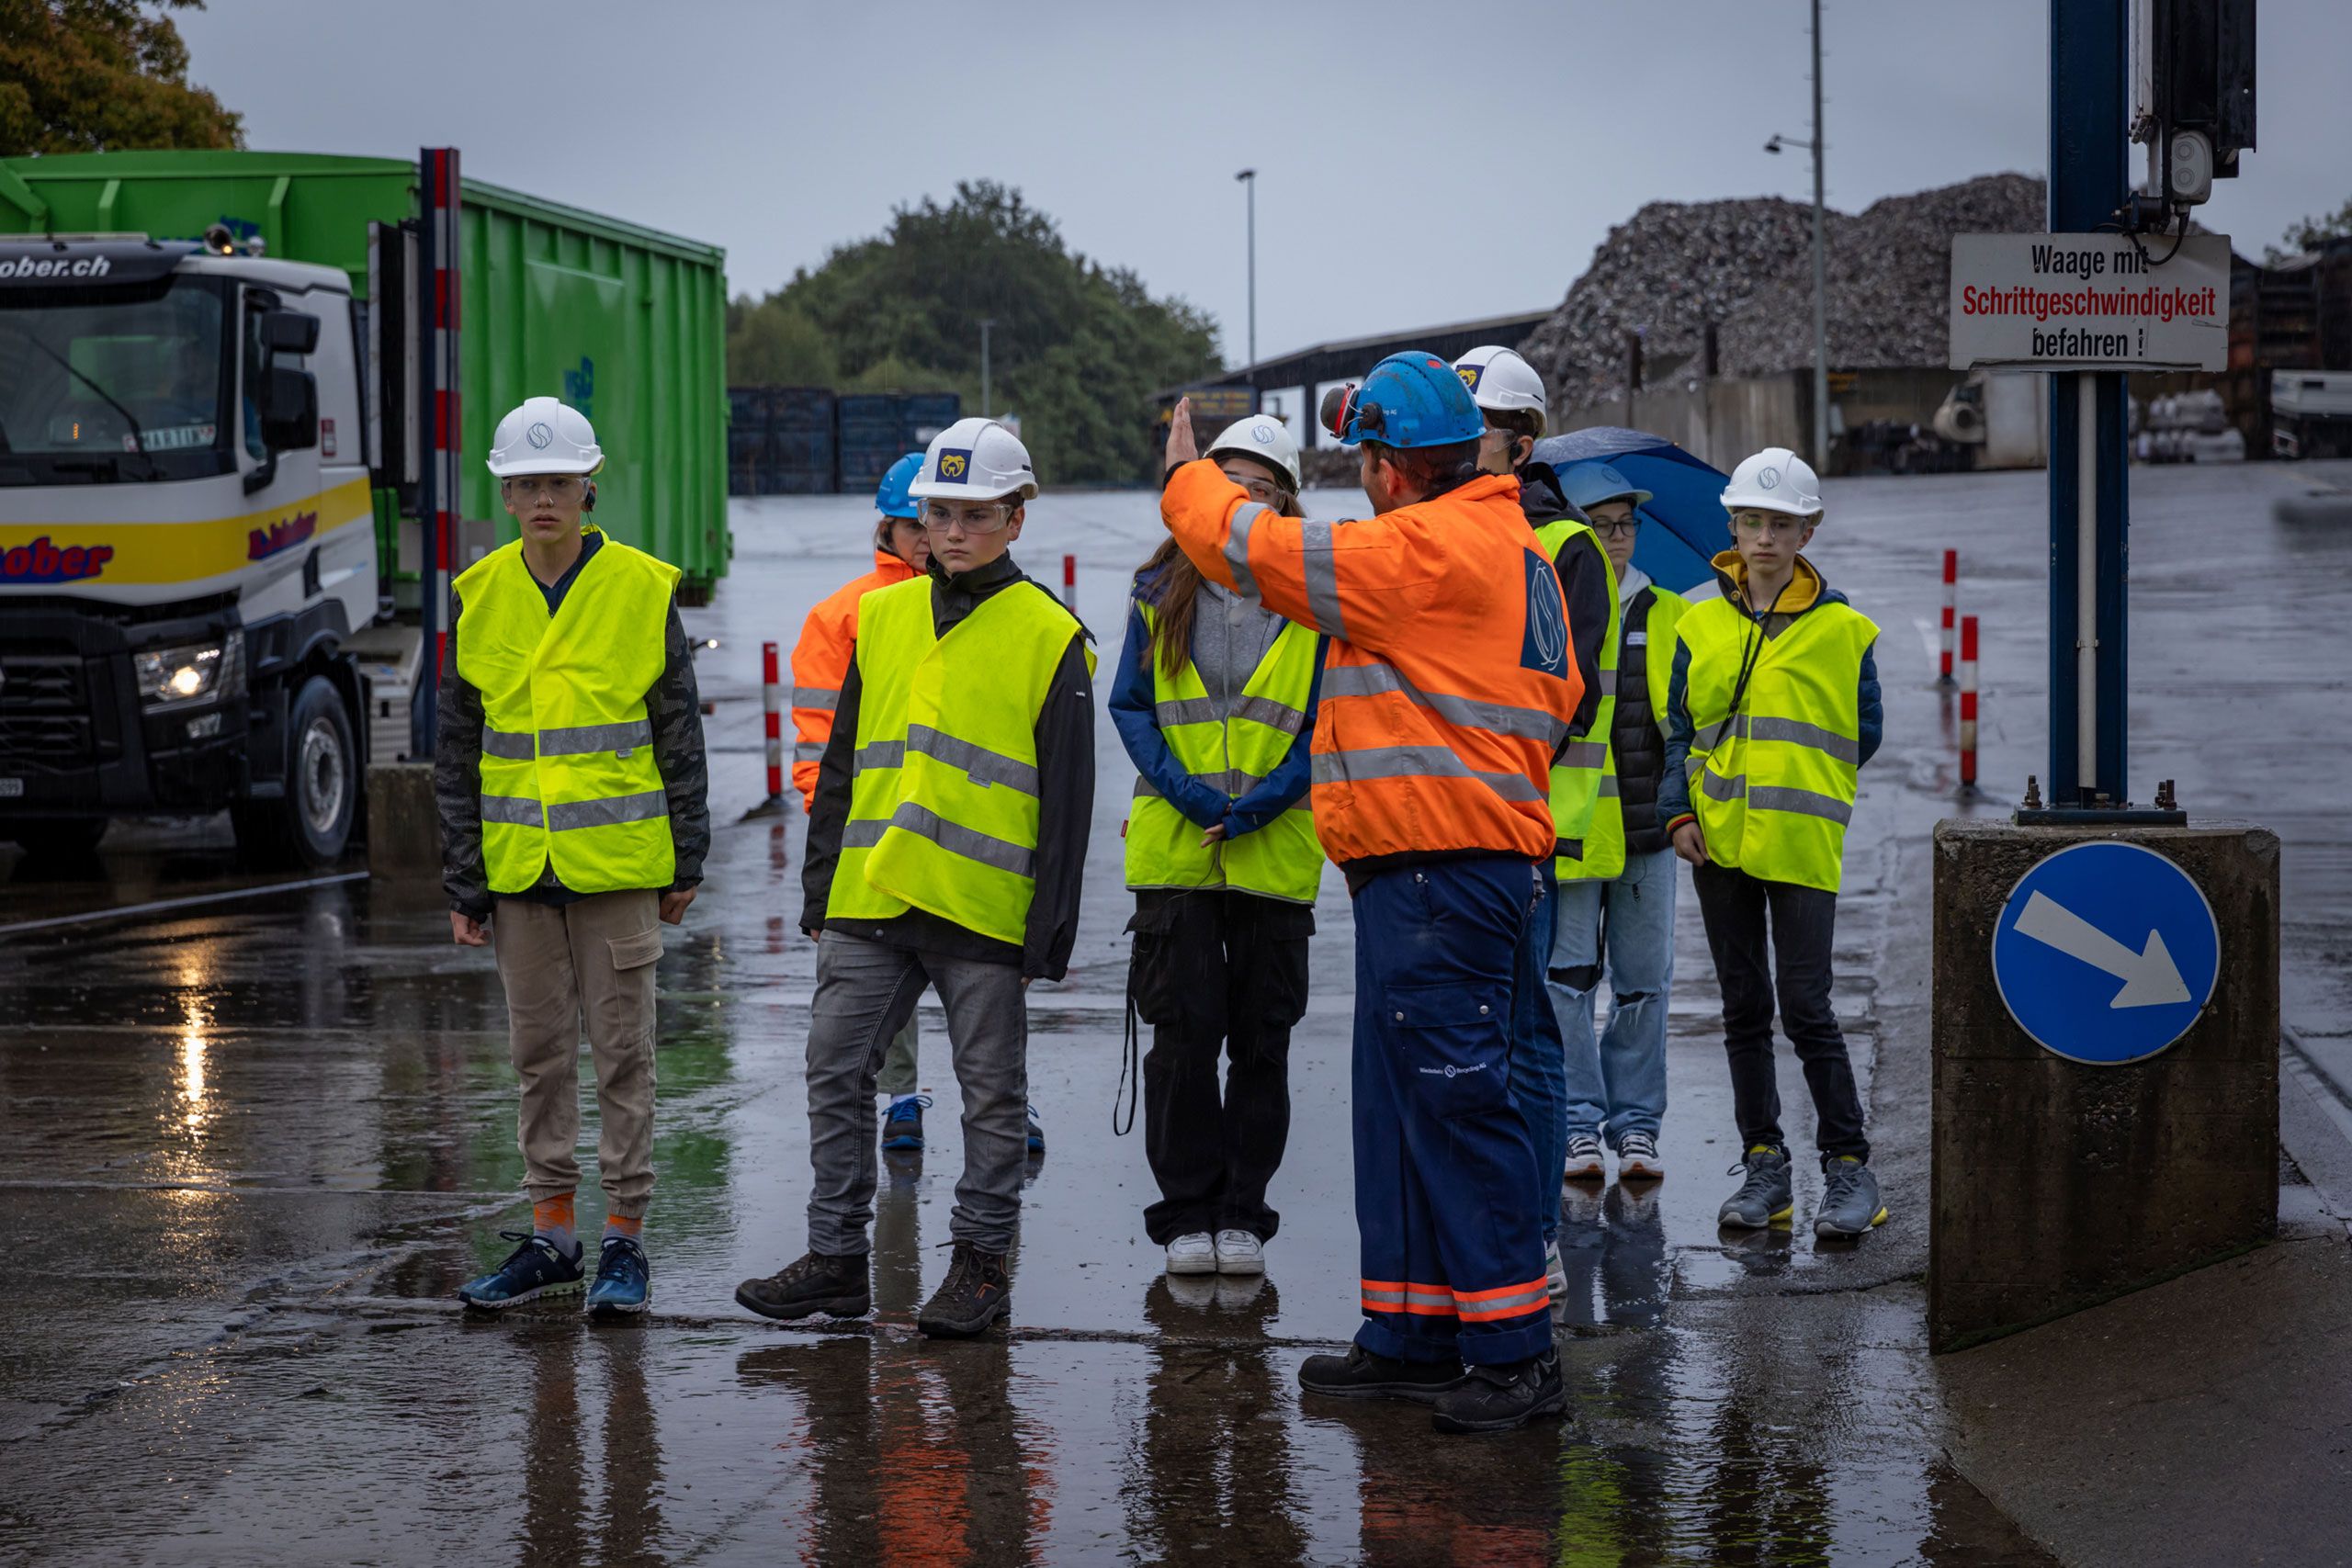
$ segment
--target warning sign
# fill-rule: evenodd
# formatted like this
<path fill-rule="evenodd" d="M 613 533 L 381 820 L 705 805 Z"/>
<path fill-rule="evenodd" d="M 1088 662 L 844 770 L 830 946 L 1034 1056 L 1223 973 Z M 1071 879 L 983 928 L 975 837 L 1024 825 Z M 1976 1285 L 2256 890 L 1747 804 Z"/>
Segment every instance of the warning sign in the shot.
<path fill-rule="evenodd" d="M 2175 252 L 2169 238 L 2144 239 L 2146 252 L 2120 234 L 1954 235 L 1952 242 L 1950 314 L 1951 366 L 2050 371 L 2191 369 L 2222 370 L 2226 365 L 2231 249 L 2225 235 L 2189 235 Z"/>

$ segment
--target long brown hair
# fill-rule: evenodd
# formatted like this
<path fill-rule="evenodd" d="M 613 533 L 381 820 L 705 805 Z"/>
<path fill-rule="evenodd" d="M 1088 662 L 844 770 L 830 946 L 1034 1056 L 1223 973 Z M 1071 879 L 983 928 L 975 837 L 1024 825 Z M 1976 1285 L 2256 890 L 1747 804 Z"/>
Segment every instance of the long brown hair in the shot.
<path fill-rule="evenodd" d="M 1148 580 L 1157 575 L 1151 648 L 1161 672 L 1173 679 L 1189 660 L 1203 574 L 1172 537 L 1164 538 L 1137 575 Z M 1285 491 L 1277 512 L 1283 516 L 1304 516 L 1295 493 Z"/>

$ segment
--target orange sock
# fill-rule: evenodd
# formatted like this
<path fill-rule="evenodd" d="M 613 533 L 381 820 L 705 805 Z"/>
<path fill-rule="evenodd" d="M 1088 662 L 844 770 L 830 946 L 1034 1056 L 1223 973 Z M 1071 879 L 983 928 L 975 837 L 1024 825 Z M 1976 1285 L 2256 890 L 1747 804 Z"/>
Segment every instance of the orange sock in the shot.
<path fill-rule="evenodd" d="M 575 1226 L 575 1194 L 566 1193 L 557 1197 L 537 1201 L 533 1204 L 533 1222 L 535 1232 L 556 1234 L 568 1237 Z"/>
<path fill-rule="evenodd" d="M 642 1215 L 628 1217 L 614 1214 L 608 1214 L 605 1229 L 606 1235 L 624 1235 L 633 1240 L 640 1239 L 644 1223 Z"/>

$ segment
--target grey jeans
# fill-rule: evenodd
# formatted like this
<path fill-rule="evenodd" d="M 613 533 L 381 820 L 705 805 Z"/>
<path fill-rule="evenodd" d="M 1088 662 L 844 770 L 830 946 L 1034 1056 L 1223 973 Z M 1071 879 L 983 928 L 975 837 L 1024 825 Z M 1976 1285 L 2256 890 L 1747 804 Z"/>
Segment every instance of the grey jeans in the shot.
<path fill-rule="evenodd" d="M 965 1162 L 951 1217 L 950 1235 L 986 1252 L 1007 1254 L 1014 1238 L 1026 1151 L 1026 1014 L 1018 965 L 978 962 L 891 946 L 828 931 L 820 934 L 807 1059 L 812 1190 L 808 1209 L 809 1249 L 827 1256 L 866 1255 L 877 1175 L 876 1080 L 886 1048 L 909 1019 L 926 983 L 937 989 L 945 1011 L 954 1070 L 961 1094 Z"/>

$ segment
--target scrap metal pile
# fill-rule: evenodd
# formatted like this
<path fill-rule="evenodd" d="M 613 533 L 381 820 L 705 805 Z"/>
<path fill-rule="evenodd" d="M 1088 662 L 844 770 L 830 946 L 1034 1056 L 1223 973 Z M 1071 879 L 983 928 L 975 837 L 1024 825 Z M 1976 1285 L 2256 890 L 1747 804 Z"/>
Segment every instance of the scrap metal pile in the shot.
<path fill-rule="evenodd" d="M 1611 232 L 1556 313 L 1520 346 L 1550 385 L 1555 412 L 1623 396 L 1627 365 L 1625 333 L 1639 332 L 1649 381 L 1676 361 L 1696 361 L 1707 322 L 1718 322 L 1718 374 L 1730 377 L 1765 375 L 1809 366 L 1812 360 L 1811 206 L 1775 197 L 1688 204 L 1651 203 Z M 1953 233 L 2032 231 L 2045 224 L 2045 190 L 2041 180 L 2007 173 L 1878 202 L 1858 215 L 1826 212 L 1828 361 L 1836 369 L 1942 366 L 1947 356 L 1950 238 Z"/>

